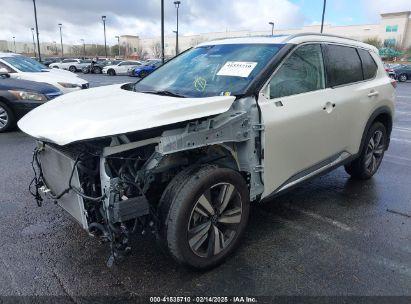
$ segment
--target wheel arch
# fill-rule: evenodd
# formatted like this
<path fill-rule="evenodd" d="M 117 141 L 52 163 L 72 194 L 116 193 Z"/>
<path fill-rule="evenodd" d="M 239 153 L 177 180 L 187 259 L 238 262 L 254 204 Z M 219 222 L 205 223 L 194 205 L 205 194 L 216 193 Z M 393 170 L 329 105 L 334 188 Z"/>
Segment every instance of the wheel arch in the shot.
<path fill-rule="evenodd" d="M 388 139 L 387 148 L 388 149 L 390 141 L 390 136 L 392 131 L 393 121 L 393 117 L 392 112 L 389 107 L 385 106 L 384 106 L 377 108 L 372 114 L 368 120 L 363 132 L 359 151 L 362 151 L 363 147 L 364 147 L 367 134 L 368 131 L 374 122 L 381 122 L 385 127 L 387 131 L 387 135 Z"/>

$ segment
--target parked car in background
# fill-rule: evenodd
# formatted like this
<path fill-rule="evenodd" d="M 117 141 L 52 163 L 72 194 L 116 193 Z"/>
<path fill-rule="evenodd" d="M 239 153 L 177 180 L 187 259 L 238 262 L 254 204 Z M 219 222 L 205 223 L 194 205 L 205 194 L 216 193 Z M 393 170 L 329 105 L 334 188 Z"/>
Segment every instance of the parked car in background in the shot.
<path fill-rule="evenodd" d="M 112 65 L 116 65 L 123 61 L 121 60 L 100 60 L 92 64 L 87 65 L 87 66 L 82 68 L 82 72 L 86 74 L 91 73 L 98 74 L 102 74 L 102 71 L 105 66 Z"/>
<path fill-rule="evenodd" d="M 118 75 L 127 75 L 128 71 L 128 69 L 134 66 L 136 67 L 141 65 L 143 64 L 139 61 L 122 61 L 117 64 L 114 64 L 103 67 L 102 72 L 111 76 Z"/>
<path fill-rule="evenodd" d="M 201 269 L 211 268 L 221 263 L 237 249 L 247 224 L 251 203 L 269 200 L 315 177 L 341 166 L 354 178 L 365 181 L 375 175 L 389 146 L 395 108 L 394 101 L 396 81 L 387 76 L 376 48 L 358 41 L 329 35 L 302 34 L 293 36 L 236 38 L 206 42 L 183 53 L 134 84 L 105 86 L 62 97 L 31 112 L 18 122 L 20 129 L 38 140 L 34 156 L 38 158 L 37 169 L 41 174 L 35 184 L 35 189 L 59 204 L 88 232 L 111 242 L 112 258 L 122 257 L 131 251 L 127 241 L 136 227 L 155 233 L 161 245 L 178 263 Z"/>
<path fill-rule="evenodd" d="M 60 90 L 53 86 L 48 84 L 18 79 L 11 79 L 9 73 L 2 72 L 0 75 L 0 133 L 6 131 L 15 126 L 16 122 L 27 113 L 38 106 L 54 98 L 63 94 Z"/>
<path fill-rule="evenodd" d="M 385 70 L 389 76 L 390 78 L 395 79 L 396 79 L 396 75 L 395 70 L 391 67 L 389 65 L 385 64 L 384 66 Z"/>
<path fill-rule="evenodd" d="M 91 64 L 91 60 L 73 59 L 64 59 L 62 61 L 50 64 L 49 67 L 51 68 L 55 68 L 67 70 L 74 73 L 78 71 L 80 71 L 85 67 Z"/>
<path fill-rule="evenodd" d="M 72 72 L 56 69 L 50 69 L 37 61 L 21 55 L 12 53 L 0 53 L 0 70 L 4 69 L 1 71 L 9 73 L 11 78 L 42 82 L 50 84 L 60 89 L 63 93 L 67 93 L 78 90 L 89 88 L 89 83 Z"/>
<path fill-rule="evenodd" d="M 396 76 L 397 79 L 401 82 L 406 82 L 407 80 L 411 80 L 411 64 L 409 65 L 402 65 L 394 69 Z"/>
<path fill-rule="evenodd" d="M 162 63 L 161 61 L 150 61 L 142 64 L 141 66 L 129 68 L 128 75 L 131 76 L 143 78 L 150 74 L 152 72 L 163 64 Z"/>
<path fill-rule="evenodd" d="M 49 57 L 47 58 L 42 58 L 42 59 L 41 63 L 48 67 L 49 65 L 53 63 L 60 62 L 61 60 L 61 58 L 55 57 Z"/>

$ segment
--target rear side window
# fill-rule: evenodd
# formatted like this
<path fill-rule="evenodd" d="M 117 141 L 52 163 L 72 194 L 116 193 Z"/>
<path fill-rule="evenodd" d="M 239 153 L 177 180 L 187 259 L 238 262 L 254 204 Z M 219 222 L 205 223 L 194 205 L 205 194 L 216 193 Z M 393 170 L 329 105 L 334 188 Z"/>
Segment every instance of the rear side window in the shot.
<path fill-rule="evenodd" d="M 364 50 L 358 49 L 358 52 L 360 56 L 362 63 L 364 78 L 366 80 L 374 78 L 377 72 L 378 67 L 374 60 L 369 52 Z"/>
<path fill-rule="evenodd" d="M 363 77 L 362 64 L 360 58 L 355 48 L 335 45 L 326 45 L 327 55 L 327 73 L 328 85 L 331 87 L 348 84 L 364 80 Z"/>

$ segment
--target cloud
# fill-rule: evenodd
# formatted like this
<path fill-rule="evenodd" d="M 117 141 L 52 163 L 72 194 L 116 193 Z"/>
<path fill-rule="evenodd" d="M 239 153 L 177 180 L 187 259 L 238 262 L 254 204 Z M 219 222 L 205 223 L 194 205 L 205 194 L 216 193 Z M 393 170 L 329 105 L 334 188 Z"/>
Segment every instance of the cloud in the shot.
<path fill-rule="evenodd" d="M 126 34 L 147 37 L 160 35 L 160 1 L 132 0 L 72 0 L 68 1 L 44 0 L 36 0 L 40 37 L 41 41 L 59 41 L 59 34 L 58 23 L 63 23 L 63 38 L 65 43 L 79 43 L 80 39 L 85 39 L 86 43 L 103 43 L 103 36 L 102 15 L 107 15 L 107 39 L 109 44 L 115 44 L 116 40 L 113 36 Z M 244 0 L 182 0 L 180 8 L 180 33 L 198 33 L 215 31 L 238 30 L 269 30 L 268 22 L 274 20 L 277 27 L 284 28 L 296 27 L 304 25 L 305 17 L 299 7 L 288 0 L 256 0 L 252 1 Z M 8 9 L 3 11 L 0 20 L 0 39 L 11 40 L 11 36 L 16 36 L 16 41 L 31 41 L 30 27 L 34 27 L 33 4 L 31 0 L 2 0 L 2 7 Z M 172 0 L 165 0 L 165 23 L 166 35 L 172 35 L 172 31 L 176 29 L 176 10 Z"/>
<path fill-rule="evenodd" d="M 411 0 L 396 0 L 392 1 L 380 0 L 363 0 L 362 3 L 363 10 L 364 10 L 372 22 L 378 22 L 380 19 L 380 13 L 386 13 L 404 11 L 411 11 Z"/>

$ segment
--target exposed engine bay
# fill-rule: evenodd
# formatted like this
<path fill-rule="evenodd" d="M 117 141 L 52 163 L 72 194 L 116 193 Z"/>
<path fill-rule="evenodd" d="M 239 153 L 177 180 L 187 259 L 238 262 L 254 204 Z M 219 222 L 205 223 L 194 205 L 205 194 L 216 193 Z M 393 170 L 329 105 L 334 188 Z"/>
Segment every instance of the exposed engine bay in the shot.
<path fill-rule="evenodd" d="M 33 154 L 32 164 L 35 176 L 30 186 L 31 192 L 40 207 L 45 197 L 54 201 L 62 207 L 90 234 L 110 243 L 111 251 L 108 266 L 130 253 L 129 234 L 137 232 L 144 233 L 148 231 L 158 235 L 162 225 L 162 220 L 159 214 L 159 202 L 165 188 L 173 178 L 186 167 L 204 164 L 210 164 L 233 169 L 242 173 L 248 183 L 251 200 L 257 200 L 264 190 L 261 174 L 261 162 L 262 156 L 260 135 L 261 131 L 259 113 L 254 97 L 238 100 L 230 111 L 213 117 L 149 130 L 97 139 L 77 142 L 62 146 L 44 141 L 38 141 L 38 145 Z"/>

